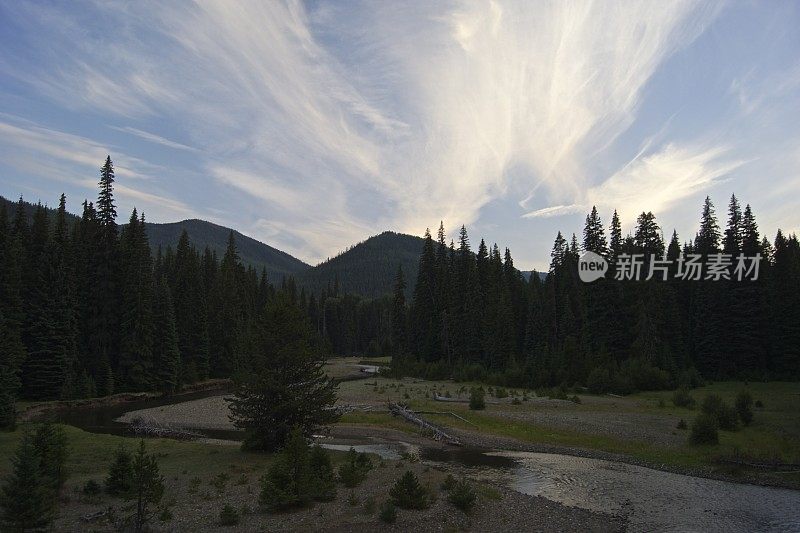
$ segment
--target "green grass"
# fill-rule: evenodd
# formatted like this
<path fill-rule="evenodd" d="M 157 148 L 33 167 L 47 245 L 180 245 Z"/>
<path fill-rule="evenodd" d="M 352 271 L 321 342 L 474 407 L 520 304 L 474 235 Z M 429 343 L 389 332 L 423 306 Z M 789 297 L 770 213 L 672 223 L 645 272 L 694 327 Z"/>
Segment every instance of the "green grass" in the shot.
<path fill-rule="evenodd" d="M 237 446 L 217 445 L 161 439 L 146 439 L 148 451 L 157 455 L 161 472 L 168 480 L 180 476 L 189 479 L 196 476 L 205 478 L 223 473 L 236 474 L 247 472 L 261 472 L 271 461 L 271 454 L 253 453 L 243 453 Z M 125 437 L 89 433 L 70 426 L 63 426 L 68 439 L 70 452 L 67 465 L 70 474 L 69 483 L 82 483 L 89 479 L 103 480 L 116 449 L 122 442 L 132 453 L 138 444 L 138 439 Z M 0 433 L 0 476 L 7 474 L 11 466 L 11 458 L 26 428 L 24 426 L 11 433 Z"/>
<path fill-rule="evenodd" d="M 694 446 L 685 441 L 676 446 L 662 446 L 649 443 L 538 425 L 499 416 L 498 411 L 528 413 L 534 415 L 538 408 L 524 402 L 520 405 L 488 405 L 486 411 L 477 412 L 468 410 L 467 404 L 434 402 L 418 394 L 412 395 L 411 405 L 415 410 L 432 411 L 452 411 L 464 417 L 470 424 L 446 415 L 427 415 L 430 420 L 442 425 L 492 435 L 508 437 L 531 443 L 598 450 L 628 455 L 653 465 L 666 465 L 691 469 L 703 468 L 735 475 L 738 471 L 717 463 L 719 458 L 738 452 L 760 458 L 779 458 L 785 462 L 800 463 L 800 383 L 761 383 L 721 382 L 693 390 L 692 394 L 699 405 L 707 394 L 718 394 L 731 404 L 740 390 L 747 388 L 755 399 L 763 402 L 764 408 L 756 408 L 753 425 L 732 432 L 720 431 L 720 444 L 716 446 Z M 656 391 L 636 394 L 608 402 L 592 401 L 593 396 L 584 396 L 584 404 L 559 406 L 559 410 L 565 413 L 584 410 L 610 412 L 623 416 L 627 413 L 647 413 L 672 419 L 684 418 L 690 425 L 699 410 L 674 407 L 671 401 L 672 391 Z M 346 416 L 343 421 L 403 429 L 412 427 L 385 414 L 373 413 L 354 413 Z M 758 476 L 784 480 L 800 487 L 800 474 L 765 472 L 756 472 Z M 462 384 L 425 382 L 412 385 L 419 390 L 440 385 L 455 391 Z M 688 432 L 680 432 L 684 437 L 688 438 Z M 663 401 L 663 407 L 659 407 L 659 400 Z"/>

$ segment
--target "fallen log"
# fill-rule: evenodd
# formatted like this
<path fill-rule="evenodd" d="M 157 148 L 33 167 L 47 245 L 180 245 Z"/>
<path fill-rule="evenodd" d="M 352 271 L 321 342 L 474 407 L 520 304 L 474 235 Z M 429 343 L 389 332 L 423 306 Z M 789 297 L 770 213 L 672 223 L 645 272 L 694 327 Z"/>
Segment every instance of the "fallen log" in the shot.
<path fill-rule="evenodd" d="M 457 418 L 468 424 L 472 425 L 474 427 L 478 427 L 477 425 L 457 414 L 452 412 L 428 411 L 416 411 L 416 414 L 430 414 L 450 416 Z"/>
<path fill-rule="evenodd" d="M 391 402 L 388 406 L 391 414 L 395 416 L 399 416 L 409 422 L 418 426 L 431 434 L 433 439 L 438 441 L 445 442 L 452 445 L 461 446 L 462 444 L 458 438 L 450 435 L 440 428 L 421 417 L 416 413 L 403 405 Z"/>

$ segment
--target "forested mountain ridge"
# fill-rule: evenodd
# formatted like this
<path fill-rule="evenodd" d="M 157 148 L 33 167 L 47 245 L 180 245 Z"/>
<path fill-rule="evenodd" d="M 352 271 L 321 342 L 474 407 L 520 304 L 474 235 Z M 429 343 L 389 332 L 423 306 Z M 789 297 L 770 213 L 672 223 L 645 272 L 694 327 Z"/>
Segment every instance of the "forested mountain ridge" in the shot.
<path fill-rule="evenodd" d="M 260 272 L 266 267 L 267 275 L 273 282 L 280 282 L 285 276 L 296 275 L 311 268 L 308 264 L 294 257 L 289 254 L 229 228 L 199 219 L 190 219 L 172 223 L 146 223 L 146 228 L 151 247 L 155 250 L 160 246 L 165 250 L 167 246 L 176 247 L 183 231 L 187 232 L 193 245 L 202 251 L 206 246 L 220 258 L 225 253 L 230 232 L 233 231 L 240 259 L 245 266 L 251 266 Z"/>
<path fill-rule="evenodd" d="M 202 251 L 207 247 L 220 258 L 225 252 L 230 231 L 234 232 L 240 259 L 244 265 L 251 266 L 259 272 L 265 269 L 269 278 L 275 282 L 279 282 L 286 276 L 293 275 L 311 268 L 308 264 L 280 250 L 252 238 L 246 236 L 235 230 L 206 221 L 197 219 L 189 219 L 172 223 L 145 223 L 150 245 L 154 254 L 160 246 L 164 253 L 168 247 L 176 248 L 182 232 L 186 231 L 193 246 Z M 0 205 L 5 205 L 10 217 L 14 216 L 18 203 L 0 196 Z M 29 223 L 32 222 L 37 205 L 29 202 L 23 202 Z M 66 212 L 66 219 L 73 224 L 81 218 L 76 215 Z M 55 219 L 57 209 L 47 208 L 48 217 Z M 120 228 L 124 228 L 125 224 L 120 224 Z"/>
<path fill-rule="evenodd" d="M 400 233 L 386 231 L 353 246 L 335 257 L 327 260 L 312 268 L 296 275 L 297 283 L 309 292 L 319 294 L 323 289 L 338 283 L 338 294 L 354 294 L 369 298 L 379 297 L 392 293 L 398 267 L 402 267 L 407 280 L 413 280 L 407 289 L 407 295 L 411 294 L 418 267 L 419 254 L 424 242 L 422 238 Z"/>

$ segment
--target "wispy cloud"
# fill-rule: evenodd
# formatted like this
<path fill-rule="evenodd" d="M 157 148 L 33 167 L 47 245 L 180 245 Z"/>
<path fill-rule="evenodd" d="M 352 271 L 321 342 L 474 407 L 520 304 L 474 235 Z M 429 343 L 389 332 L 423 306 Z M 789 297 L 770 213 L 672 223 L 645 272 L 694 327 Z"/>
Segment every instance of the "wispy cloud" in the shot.
<path fill-rule="evenodd" d="M 133 135 L 142 139 L 174 149 L 183 150 L 194 152 L 198 152 L 201 151 L 196 148 L 170 140 L 158 135 L 144 131 L 131 127 L 124 127 L 110 126 L 112 129 Z"/>
<path fill-rule="evenodd" d="M 23 6 L 16 23 L 30 39 L 25 44 L 34 61 L 0 52 L 0 70 L 51 103 L 170 151 L 170 157 L 191 159 L 199 188 L 231 223 L 311 261 L 326 257 L 354 242 L 386 228 L 417 233 L 443 219 L 448 229 L 476 222 L 511 232 L 497 221 L 504 215 L 527 224 L 556 224 L 556 217 L 573 215 L 593 205 L 616 208 L 631 216 L 644 209 L 663 212 L 743 171 L 745 161 L 758 157 L 756 139 L 746 147 L 735 139 L 759 120 L 758 135 L 783 119 L 779 113 L 798 102 L 797 70 L 762 72 L 758 66 L 739 65 L 705 98 L 727 98 L 737 106 L 739 122 L 703 126 L 703 132 L 675 107 L 658 114 L 646 106 L 664 103 L 653 95 L 653 83 L 668 84 L 662 71 L 691 46 L 731 8 L 718 2 L 636 0 L 618 3 L 580 0 L 555 2 L 476 1 L 385 3 L 299 2 L 235 2 L 211 0 L 198 3 L 90 3 L 75 11 L 55 6 Z M 122 177 L 156 182 L 167 197 L 190 203 L 181 189 L 160 178 L 170 170 L 147 165 L 124 148 L 104 146 L 93 133 L 80 138 L 58 135 L 57 129 L 5 120 L 0 126 L 0 141 L 17 149 L 16 162 L 37 155 L 91 169 L 112 148 Z M 90 29 L 99 21 L 116 28 L 114 40 Z M 483 220 L 497 202 L 512 208 L 493 219 Z M 708 82 L 699 75 L 692 91 Z"/>

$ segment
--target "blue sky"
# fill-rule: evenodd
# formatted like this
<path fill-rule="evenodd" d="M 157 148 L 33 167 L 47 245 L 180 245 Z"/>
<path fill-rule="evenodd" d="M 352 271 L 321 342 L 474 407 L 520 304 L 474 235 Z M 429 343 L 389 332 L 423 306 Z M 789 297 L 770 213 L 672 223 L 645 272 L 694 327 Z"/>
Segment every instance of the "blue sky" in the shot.
<path fill-rule="evenodd" d="M 798 231 L 800 222 L 800 2 L 484 2 L 147 2 L 0 2 L 0 194 L 53 204 L 64 191 L 73 212 L 85 198 L 94 198 L 99 166 L 108 152 L 117 165 L 119 216 L 125 220 L 134 205 L 154 222 L 201 218 L 228 225 L 314 264 L 383 229 L 419 234 L 443 220 L 450 234 L 465 223 L 475 244 L 481 237 L 511 249 L 518 268 L 546 268 L 555 232 L 580 232 L 586 212 L 596 204 L 606 224 L 616 207 L 629 231 L 639 211 L 653 210 L 667 235 L 675 228 L 683 240 L 695 232 L 703 198 L 710 194 L 723 221 L 731 193 L 752 205 L 762 231 L 773 237 L 776 230 Z"/>

